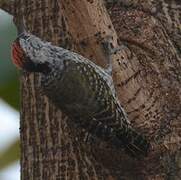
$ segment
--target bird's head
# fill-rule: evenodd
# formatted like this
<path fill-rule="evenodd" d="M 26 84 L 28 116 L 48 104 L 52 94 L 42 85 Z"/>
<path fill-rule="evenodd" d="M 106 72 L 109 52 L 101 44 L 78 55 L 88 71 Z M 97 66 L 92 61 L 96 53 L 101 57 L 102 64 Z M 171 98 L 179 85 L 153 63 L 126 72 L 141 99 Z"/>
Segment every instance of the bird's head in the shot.
<path fill-rule="evenodd" d="M 26 32 L 25 28 L 24 23 L 20 22 L 14 20 L 15 24 L 17 27 L 18 32 L 18 36 L 16 40 L 13 42 L 12 47 L 12 59 L 14 64 L 19 68 L 29 72 L 39 72 L 46 73 L 50 71 L 50 67 L 49 62 L 51 59 L 50 55 L 50 51 L 48 47 L 49 44 L 44 42 L 39 38 L 33 35 Z"/>

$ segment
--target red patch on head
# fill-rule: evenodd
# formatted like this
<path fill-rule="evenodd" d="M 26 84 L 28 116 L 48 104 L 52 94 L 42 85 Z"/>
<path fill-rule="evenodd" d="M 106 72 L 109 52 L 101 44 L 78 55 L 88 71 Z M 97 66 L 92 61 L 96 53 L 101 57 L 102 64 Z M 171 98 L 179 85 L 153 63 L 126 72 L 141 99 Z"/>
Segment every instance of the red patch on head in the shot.
<path fill-rule="evenodd" d="M 20 68 L 22 68 L 24 63 L 24 52 L 20 45 L 18 41 L 14 41 L 16 42 L 13 42 L 12 47 L 12 60 L 15 65 Z"/>

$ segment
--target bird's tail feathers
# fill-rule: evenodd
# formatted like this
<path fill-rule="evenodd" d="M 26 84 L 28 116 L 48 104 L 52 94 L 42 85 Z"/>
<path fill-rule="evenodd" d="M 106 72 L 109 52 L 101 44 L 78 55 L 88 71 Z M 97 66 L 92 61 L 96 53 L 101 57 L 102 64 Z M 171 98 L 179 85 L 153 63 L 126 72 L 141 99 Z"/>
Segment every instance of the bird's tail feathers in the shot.
<path fill-rule="evenodd" d="M 130 127 L 126 132 L 123 132 L 123 130 L 117 131 L 116 135 L 119 140 L 121 140 L 121 144 L 123 144 L 123 146 L 128 154 L 134 157 L 138 157 L 137 158 L 146 156 L 147 155 L 149 150 L 150 144 L 147 139 L 144 135 L 140 134 Z"/>

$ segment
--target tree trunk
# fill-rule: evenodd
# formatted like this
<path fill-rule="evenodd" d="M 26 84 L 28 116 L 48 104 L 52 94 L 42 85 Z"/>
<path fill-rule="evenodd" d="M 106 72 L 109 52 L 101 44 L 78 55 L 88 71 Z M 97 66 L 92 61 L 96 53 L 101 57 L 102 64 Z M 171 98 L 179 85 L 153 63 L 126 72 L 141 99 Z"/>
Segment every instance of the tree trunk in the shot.
<path fill-rule="evenodd" d="M 102 40 L 109 35 L 113 36 L 113 42 L 114 46 L 121 45 L 125 46 L 119 53 L 113 57 L 114 80 L 119 98 L 127 113 L 131 122 L 136 129 L 146 135 L 151 142 L 151 147 L 150 152 L 147 157 L 141 160 L 136 160 L 129 157 L 122 151 L 113 148 L 106 144 L 104 144 L 97 139 L 93 142 L 84 142 L 85 134 L 83 131 L 76 129 L 73 123 L 45 97 L 41 95 L 39 87 L 39 74 L 23 74 L 21 77 L 21 89 L 22 99 L 20 136 L 21 134 L 21 179 L 56 180 L 61 179 L 78 179 L 143 180 L 174 180 L 181 179 L 181 122 L 181 94 L 180 90 L 181 88 L 181 43 L 180 14 L 181 2 L 172 0 L 168 2 L 165 0 L 140 1 L 136 0 L 108 0 L 103 3 L 102 0 L 60 0 L 30 0 L 15 1 L 15 6 L 11 6 L 11 10 L 4 6 L 11 12 L 24 15 L 29 30 L 34 34 L 57 45 L 76 51 L 100 65 L 105 66 L 105 56 L 101 46 Z"/>

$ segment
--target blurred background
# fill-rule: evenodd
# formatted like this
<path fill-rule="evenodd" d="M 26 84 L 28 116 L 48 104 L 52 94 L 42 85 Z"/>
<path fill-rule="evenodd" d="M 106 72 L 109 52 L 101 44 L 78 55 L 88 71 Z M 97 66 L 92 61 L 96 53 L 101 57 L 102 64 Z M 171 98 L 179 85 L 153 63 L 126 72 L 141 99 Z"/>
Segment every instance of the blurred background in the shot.
<path fill-rule="evenodd" d="M 14 66 L 11 61 L 11 45 L 12 41 L 16 38 L 16 29 L 12 21 L 12 17 L 3 11 L 0 10 L 0 180 L 20 180 L 19 152 L 19 80 L 18 82 L 19 73 Z"/>

